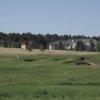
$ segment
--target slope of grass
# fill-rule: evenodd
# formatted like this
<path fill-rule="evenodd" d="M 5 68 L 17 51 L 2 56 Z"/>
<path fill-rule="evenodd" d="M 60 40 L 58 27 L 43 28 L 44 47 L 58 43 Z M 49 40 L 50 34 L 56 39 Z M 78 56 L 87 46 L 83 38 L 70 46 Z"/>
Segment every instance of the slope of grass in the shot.
<path fill-rule="evenodd" d="M 46 55 L 48 54 L 42 55 L 43 54 L 39 55 L 21 56 L 20 56 L 19 60 L 13 55 L 9 56 L 5 55 L 0 56 L 0 100 L 85 100 L 100 100 L 100 55 L 95 55 L 83 56 L 87 58 L 88 57 L 87 61 L 89 61 L 97 64 L 95 66 L 81 65 L 77 66 L 75 62 L 71 63 L 63 63 L 67 60 L 65 59 L 78 59 L 82 56 L 76 55 Z M 24 61 L 24 59 L 33 59 L 33 61 Z"/>

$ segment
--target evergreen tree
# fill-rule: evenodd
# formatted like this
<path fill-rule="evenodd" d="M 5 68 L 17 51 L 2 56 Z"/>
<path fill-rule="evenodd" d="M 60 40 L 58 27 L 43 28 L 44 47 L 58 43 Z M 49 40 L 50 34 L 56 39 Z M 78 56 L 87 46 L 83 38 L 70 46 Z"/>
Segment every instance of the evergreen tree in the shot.
<path fill-rule="evenodd" d="M 84 51 L 85 49 L 85 47 L 82 41 L 77 41 L 76 46 L 76 51 Z"/>
<path fill-rule="evenodd" d="M 95 45 L 93 41 L 94 40 L 90 40 L 90 44 L 91 46 L 90 51 L 95 51 Z"/>
<path fill-rule="evenodd" d="M 98 42 L 97 45 L 97 51 L 100 52 L 100 42 Z"/>

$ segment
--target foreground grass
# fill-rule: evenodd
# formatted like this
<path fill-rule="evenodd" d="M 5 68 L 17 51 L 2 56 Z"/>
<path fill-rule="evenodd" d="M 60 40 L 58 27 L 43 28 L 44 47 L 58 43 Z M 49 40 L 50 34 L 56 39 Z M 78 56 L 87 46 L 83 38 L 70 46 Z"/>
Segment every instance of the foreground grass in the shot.
<path fill-rule="evenodd" d="M 81 65 L 77 66 L 75 62 L 71 63 L 63 63 L 67 60 L 65 59 L 78 59 L 81 57 L 78 55 L 45 55 L 47 54 L 43 55 L 42 54 L 40 55 L 21 56 L 20 55 L 19 60 L 15 58 L 17 57 L 13 55 L 5 56 L 7 55 L 2 55 L 0 58 L 0 100 L 85 100 L 100 100 L 100 55 L 95 55 L 83 56 L 89 58 L 88 61 L 96 64 L 95 66 Z M 35 61 L 23 61 L 27 59 L 32 59 Z"/>

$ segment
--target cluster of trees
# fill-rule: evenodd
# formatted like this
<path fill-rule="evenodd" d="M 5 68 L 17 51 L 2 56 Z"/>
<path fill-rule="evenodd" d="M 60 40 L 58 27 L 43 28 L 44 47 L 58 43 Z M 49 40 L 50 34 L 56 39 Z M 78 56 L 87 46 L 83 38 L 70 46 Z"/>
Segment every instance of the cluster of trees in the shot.
<path fill-rule="evenodd" d="M 4 44 L 2 45 L 5 47 L 15 47 L 19 48 L 21 44 L 21 42 L 32 41 L 32 46 L 33 44 L 34 48 L 38 48 L 37 49 L 41 47 L 42 48 L 48 48 L 48 44 L 55 41 L 60 40 L 76 39 L 81 39 L 79 38 L 86 39 L 97 39 L 95 40 L 100 41 L 100 36 L 98 37 L 93 36 L 95 37 L 89 37 L 82 35 L 73 36 L 69 35 L 64 35 L 50 34 L 49 33 L 45 35 L 41 34 L 33 34 L 29 32 L 20 34 L 21 33 L 6 33 L 0 32 L 0 45 Z M 99 44 L 98 45 L 99 47 Z"/>
<path fill-rule="evenodd" d="M 97 51 L 100 52 L 100 42 L 98 42 L 97 45 Z"/>
<path fill-rule="evenodd" d="M 77 41 L 76 46 L 76 50 L 79 51 L 97 51 L 97 48 L 96 48 L 94 43 L 93 40 L 90 40 L 90 45 L 86 46 L 88 45 L 86 45 L 81 41 Z"/>

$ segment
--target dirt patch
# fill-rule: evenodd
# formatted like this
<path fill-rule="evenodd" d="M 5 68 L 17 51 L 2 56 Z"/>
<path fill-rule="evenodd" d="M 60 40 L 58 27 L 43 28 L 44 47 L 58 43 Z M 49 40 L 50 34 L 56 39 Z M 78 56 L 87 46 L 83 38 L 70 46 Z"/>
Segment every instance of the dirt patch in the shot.
<path fill-rule="evenodd" d="M 91 58 L 81 57 L 77 59 L 70 59 L 72 58 L 66 59 L 64 60 L 66 61 L 62 62 L 66 64 L 67 63 L 76 63 L 76 65 L 82 65 L 95 66 L 97 64 L 90 62 L 86 61 Z"/>
<path fill-rule="evenodd" d="M 79 60 L 89 60 L 91 58 L 84 57 L 80 57 Z"/>
<path fill-rule="evenodd" d="M 84 65 L 95 66 L 97 64 L 90 62 L 77 62 L 76 65 Z"/>
<path fill-rule="evenodd" d="M 35 61 L 32 59 L 24 59 L 24 61 L 29 61 L 27 62 Z"/>
<path fill-rule="evenodd" d="M 41 59 L 37 61 L 43 61 L 44 62 L 48 60 L 45 59 Z"/>
<path fill-rule="evenodd" d="M 92 65 L 90 66 L 94 66 L 97 65 L 97 64 L 90 62 L 87 62 Z"/>
<path fill-rule="evenodd" d="M 77 60 L 73 59 L 67 59 L 63 62 L 66 63 L 70 63 L 77 62 Z"/>
<path fill-rule="evenodd" d="M 29 61 L 27 62 L 36 61 L 48 61 L 45 59 L 24 59 L 24 61 Z"/>
<path fill-rule="evenodd" d="M 75 64 L 78 65 L 87 65 L 91 66 L 91 64 L 87 62 L 79 62 Z"/>
<path fill-rule="evenodd" d="M 55 61 L 60 60 L 59 58 L 54 58 Z"/>
<path fill-rule="evenodd" d="M 67 61 L 72 61 L 76 59 L 69 58 L 64 60 Z"/>
<path fill-rule="evenodd" d="M 73 62 L 82 61 L 90 59 L 91 58 L 81 57 L 79 58 L 75 59 L 77 58 L 73 59 L 71 58 L 65 59 L 65 62 Z"/>
<path fill-rule="evenodd" d="M 64 63 L 71 63 L 79 61 L 79 59 L 75 59 L 69 58 L 67 59 L 65 59 Z"/>

